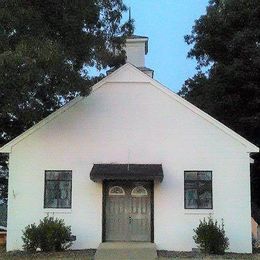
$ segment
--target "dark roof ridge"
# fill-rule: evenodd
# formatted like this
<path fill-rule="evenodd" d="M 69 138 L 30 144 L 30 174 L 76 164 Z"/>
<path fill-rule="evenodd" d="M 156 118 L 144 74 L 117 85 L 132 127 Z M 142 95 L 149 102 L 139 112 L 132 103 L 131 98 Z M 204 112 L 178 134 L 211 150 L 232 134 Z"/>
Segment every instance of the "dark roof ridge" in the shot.
<path fill-rule="evenodd" d="M 137 39 L 139 38 L 144 39 L 148 39 L 148 37 L 146 36 L 134 35 L 131 35 L 127 36 L 127 39 Z"/>

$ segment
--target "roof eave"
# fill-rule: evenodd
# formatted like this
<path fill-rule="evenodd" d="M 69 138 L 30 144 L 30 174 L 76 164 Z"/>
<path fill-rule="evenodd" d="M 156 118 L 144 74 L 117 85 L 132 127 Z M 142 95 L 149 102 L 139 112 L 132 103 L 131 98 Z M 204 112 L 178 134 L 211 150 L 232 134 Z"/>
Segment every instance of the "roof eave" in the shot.
<path fill-rule="evenodd" d="M 258 153 L 259 152 L 259 148 L 253 144 L 251 142 L 249 147 L 248 145 L 247 148 L 247 152 L 250 153 Z"/>
<path fill-rule="evenodd" d="M 4 146 L 1 148 L 0 149 L 0 153 L 11 153 L 11 148 L 9 145 L 8 147 Z"/>
<path fill-rule="evenodd" d="M 152 78 L 147 75 L 142 71 L 132 64 L 130 63 L 128 64 L 134 68 L 134 69 L 140 73 L 141 73 L 147 77 L 152 85 L 156 87 L 169 96 L 173 98 L 178 102 L 185 106 L 192 111 L 209 122 L 213 125 L 221 130 L 231 137 L 235 139 L 243 145 L 248 153 L 258 153 L 259 151 L 259 147 L 258 147 L 237 133 L 233 130 L 228 127 L 205 112 L 186 100 L 153 78 Z"/>
<path fill-rule="evenodd" d="M 259 148 L 255 145 L 250 142 L 243 137 L 212 117 L 179 96 L 171 90 L 164 86 L 160 83 L 154 79 L 153 79 L 147 75 L 139 69 L 130 63 L 126 63 L 126 64 L 122 66 L 113 72 L 97 83 L 92 87 L 92 90 L 98 89 L 100 87 L 111 77 L 116 74 L 126 66 L 130 66 L 136 70 L 140 74 L 144 75 L 151 84 L 159 89 L 166 94 L 173 98 L 178 102 L 185 106 L 192 111 L 208 121 L 224 132 L 238 141 L 243 145 L 248 153 L 259 153 Z M 12 153 L 12 147 L 27 136 L 33 132 L 47 123 L 58 115 L 66 110 L 71 107 L 83 97 L 77 97 L 56 111 L 51 114 L 46 118 L 41 121 L 20 135 L 9 142 L 0 149 L 0 153 Z"/>

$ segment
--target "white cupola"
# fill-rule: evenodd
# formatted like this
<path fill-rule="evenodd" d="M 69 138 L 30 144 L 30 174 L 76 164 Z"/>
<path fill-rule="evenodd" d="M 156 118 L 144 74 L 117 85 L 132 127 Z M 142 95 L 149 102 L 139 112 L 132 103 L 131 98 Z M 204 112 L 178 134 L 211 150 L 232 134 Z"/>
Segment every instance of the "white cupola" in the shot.
<path fill-rule="evenodd" d="M 130 35 L 126 40 L 125 48 L 126 54 L 126 62 L 128 62 L 135 66 L 145 73 L 151 77 L 153 77 L 153 75 L 154 71 L 146 67 L 145 66 L 145 56 L 148 52 L 148 37 L 134 35 Z"/>

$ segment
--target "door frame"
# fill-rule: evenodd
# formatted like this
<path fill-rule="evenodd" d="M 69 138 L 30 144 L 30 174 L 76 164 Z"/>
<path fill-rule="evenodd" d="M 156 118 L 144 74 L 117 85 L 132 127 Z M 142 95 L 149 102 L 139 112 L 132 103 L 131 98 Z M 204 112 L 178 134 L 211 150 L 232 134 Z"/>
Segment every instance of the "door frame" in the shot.
<path fill-rule="evenodd" d="M 102 243 L 105 242 L 106 242 L 106 190 L 107 184 L 111 181 L 104 180 L 102 184 Z M 151 239 L 150 243 L 154 243 L 154 181 L 145 181 L 145 179 L 144 182 L 145 182 L 149 183 L 151 188 L 151 196 L 150 200 L 151 206 L 151 218 L 150 222 L 151 228 L 150 227 L 151 232 L 151 236 L 150 234 Z M 125 181 L 126 182 L 130 182 L 143 181 L 141 180 L 137 180 L 133 181 Z M 116 180 L 119 181 L 123 181 L 125 180 Z M 113 182 L 112 180 L 111 182 Z"/>

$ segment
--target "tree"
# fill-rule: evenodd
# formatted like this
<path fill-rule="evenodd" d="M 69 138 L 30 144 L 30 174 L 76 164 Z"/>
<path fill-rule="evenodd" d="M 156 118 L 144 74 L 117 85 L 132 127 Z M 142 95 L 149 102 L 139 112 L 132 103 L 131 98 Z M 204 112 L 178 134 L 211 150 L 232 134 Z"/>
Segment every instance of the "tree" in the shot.
<path fill-rule="evenodd" d="M 206 14 L 197 19 L 190 35 L 185 36 L 186 43 L 192 45 L 192 47 L 188 54 L 188 58 L 195 58 L 197 61 L 197 74 L 185 82 L 179 94 L 257 145 L 260 146 L 260 38 L 260 4 L 259 0 L 211 0 L 208 5 Z M 252 199 L 260 205 L 260 177 L 256 170 L 252 170 Z M 253 155 L 256 164 L 252 169 L 259 169 L 259 164 L 260 158 L 258 154 Z"/>
<path fill-rule="evenodd" d="M 74 1 L 48 0 L 1 0 L 0 5 L 0 147 L 73 98 L 78 95 L 88 95 L 93 84 L 100 77 L 94 77 L 89 74 L 89 69 L 93 67 L 100 69 L 113 66 L 118 66 L 124 62 L 124 52 L 122 48 L 126 35 L 133 30 L 133 21 L 122 24 L 122 15 L 127 9 L 121 0 L 78 0 Z M 2 166 L 6 158 L 2 158 Z M 2 176 L 6 167 L 2 168 Z"/>
<path fill-rule="evenodd" d="M 3 166 L 0 166 L 0 207 L 1 205 L 2 204 L 6 204 L 7 202 L 7 194 L 8 176 L 8 169 L 6 161 L 3 159 L 7 159 L 5 155 L 3 158 L 2 156 L 2 160 L 1 162 Z M 0 219 L 1 221 L 1 216 Z"/>

